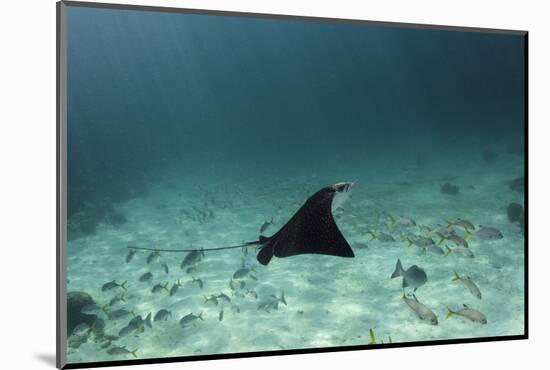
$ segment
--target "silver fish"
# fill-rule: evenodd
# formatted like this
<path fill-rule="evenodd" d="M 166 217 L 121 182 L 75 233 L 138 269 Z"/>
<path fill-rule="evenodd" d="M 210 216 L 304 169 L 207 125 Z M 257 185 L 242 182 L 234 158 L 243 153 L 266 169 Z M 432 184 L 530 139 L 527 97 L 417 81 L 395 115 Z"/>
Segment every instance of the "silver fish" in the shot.
<path fill-rule="evenodd" d="M 182 328 L 183 328 L 194 322 L 195 320 L 200 319 L 201 321 L 203 320 L 202 316 L 202 312 L 198 314 L 200 315 L 195 315 L 192 313 L 189 314 L 185 316 L 180 319 L 179 323 Z"/>
<path fill-rule="evenodd" d="M 152 293 L 156 293 L 159 292 L 164 289 L 165 290 L 168 292 L 169 292 L 168 287 L 167 289 L 168 283 L 167 281 L 163 286 L 161 283 L 159 283 L 154 286 L 153 287 L 151 291 Z"/>
<path fill-rule="evenodd" d="M 203 281 L 199 278 L 194 278 L 193 276 L 192 283 L 197 283 L 199 285 L 200 289 L 203 289 Z"/>
<path fill-rule="evenodd" d="M 430 235 L 433 234 L 437 234 L 445 238 L 449 236 L 457 234 L 456 233 L 456 231 L 452 228 L 446 227 L 438 224 L 436 228 Z"/>
<path fill-rule="evenodd" d="M 457 280 L 461 282 L 468 288 L 471 293 L 479 299 L 481 299 L 482 295 L 480 290 L 476 284 L 472 281 L 470 277 L 461 277 L 455 270 L 454 275 L 452 281 L 457 281 Z"/>
<path fill-rule="evenodd" d="M 209 297 L 204 296 L 204 302 L 205 304 L 209 302 L 213 302 L 217 307 L 218 303 L 218 300 L 216 296 L 212 295 Z"/>
<path fill-rule="evenodd" d="M 126 263 L 129 263 L 134 257 L 137 251 L 134 249 L 129 249 L 129 251 L 126 258 Z"/>
<path fill-rule="evenodd" d="M 144 321 L 143 321 L 145 325 L 149 327 L 150 328 L 152 328 L 151 319 L 151 313 L 149 313 L 146 317 Z"/>
<path fill-rule="evenodd" d="M 160 309 L 155 315 L 153 320 L 154 322 L 161 321 L 165 321 L 172 317 L 171 311 L 164 309 Z"/>
<path fill-rule="evenodd" d="M 119 347 L 121 346 L 115 346 L 108 349 L 107 352 L 110 355 L 116 355 L 131 354 L 135 357 L 137 358 L 137 357 L 136 353 L 138 349 L 137 349 L 133 351 L 128 350 L 125 346 Z"/>
<path fill-rule="evenodd" d="M 434 244 L 432 245 L 430 245 L 424 248 L 423 247 L 424 251 L 428 251 L 434 253 L 442 255 L 445 255 L 445 251 L 440 247 Z"/>
<path fill-rule="evenodd" d="M 92 303 L 85 306 L 81 308 L 80 312 L 84 314 L 91 315 L 97 315 L 101 313 L 101 312 L 105 313 L 109 312 L 107 310 L 107 305 L 100 306 L 96 303 Z"/>
<path fill-rule="evenodd" d="M 464 228 L 467 232 L 471 230 L 475 230 L 475 226 L 470 221 L 459 218 L 457 220 L 453 221 L 446 220 L 448 229 L 449 228 L 453 226 L 460 226 Z"/>
<path fill-rule="evenodd" d="M 413 293 L 413 299 L 407 298 L 403 291 L 403 298 L 406 303 L 417 315 L 420 319 L 429 323 L 432 325 L 438 325 L 438 321 L 436 315 L 428 307 L 423 304 L 419 302 L 415 295 Z"/>
<path fill-rule="evenodd" d="M 131 319 L 127 326 L 127 327 L 137 331 L 138 332 L 143 332 L 145 326 L 152 328 L 151 319 L 151 313 L 149 313 L 144 321 L 140 314 Z"/>
<path fill-rule="evenodd" d="M 380 241 L 381 242 L 387 243 L 388 242 L 395 242 L 395 239 L 389 234 L 382 232 L 380 232 L 376 235 L 375 236 L 373 232 L 371 235 L 373 235 L 373 239 L 376 239 Z"/>
<path fill-rule="evenodd" d="M 503 235 L 500 230 L 497 229 L 492 227 L 485 227 L 480 225 L 480 227 L 475 233 L 476 238 L 480 239 L 481 240 L 495 240 L 502 239 Z"/>
<path fill-rule="evenodd" d="M 197 263 L 201 260 L 204 255 L 204 252 L 200 251 L 193 251 L 188 253 L 182 262 L 180 266 L 181 270 L 188 266 L 193 265 Z"/>
<path fill-rule="evenodd" d="M 112 306 L 120 302 L 126 302 L 125 299 L 125 292 L 123 291 L 118 297 L 118 295 L 112 298 L 109 303 L 109 306 Z"/>
<path fill-rule="evenodd" d="M 147 264 L 149 264 L 154 260 L 158 259 L 160 257 L 160 253 L 158 251 L 154 251 L 150 253 L 147 258 Z"/>
<path fill-rule="evenodd" d="M 249 274 L 249 272 L 252 270 L 248 268 L 240 268 L 240 269 L 236 271 L 233 275 L 233 279 L 239 279 L 244 277 Z"/>
<path fill-rule="evenodd" d="M 90 331 L 90 327 L 88 324 L 84 323 L 80 323 L 75 327 L 74 328 L 71 334 L 72 335 L 87 335 Z"/>
<path fill-rule="evenodd" d="M 456 247 L 452 249 L 447 246 L 446 247 L 447 251 L 445 254 L 446 256 L 450 254 L 451 253 L 455 253 L 461 256 L 467 257 L 470 258 L 474 258 L 474 255 L 472 251 L 468 248 L 460 247 Z"/>
<path fill-rule="evenodd" d="M 260 230 L 260 234 L 264 233 L 270 225 L 273 225 L 273 219 L 272 217 L 271 221 L 266 221 L 261 225 Z"/>
<path fill-rule="evenodd" d="M 250 295 L 256 299 L 258 298 L 258 294 L 253 290 L 249 289 L 247 289 L 247 294 Z"/>
<path fill-rule="evenodd" d="M 117 309 L 119 310 L 112 311 L 107 314 L 108 318 L 112 320 L 118 319 L 129 315 L 131 314 L 131 312 L 124 309 Z"/>
<path fill-rule="evenodd" d="M 179 278 L 178 281 L 174 284 L 170 290 L 169 295 L 172 296 L 177 293 L 178 289 L 183 285 L 180 282 Z"/>
<path fill-rule="evenodd" d="M 127 289 L 125 285 L 127 282 L 128 281 L 124 281 L 124 282 L 120 284 L 116 283 L 116 280 L 113 280 L 113 281 L 106 283 L 102 286 L 102 291 L 106 291 L 119 287 L 125 290 Z"/>
<path fill-rule="evenodd" d="M 440 245 L 443 240 L 448 240 L 452 241 L 455 245 L 460 246 L 465 248 L 469 248 L 469 244 L 468 243 L 465 239 L 460 236 L 456 234 L 445 235 L 441 233 L 436 233 L 439 235 L 440 239 L 438 243 Z"/>
<path fill-rule="evenodd" d="M 147 282 L 151 280 L 153 276 L 151 272 L 147 272 L 140 276 L 139 281 L 142 282 Z"/>
<path fill-rule="evenodd" d="M 136 331 L 136 327 L 128 326 L 126 326 L 120 330 L 119 333 L 118 333 L 120 337 L 123 337 L 131 333 L 132 332 Z"/>
<path fill-rule="evenodd" d="M 414 244 L 415 245 L 421 248 L 425 248 L 427 247 L 435 244 L 435 242 L 430 238 L 425 237 L 421 236 L 416 236 L 411 239 L 411 237 L 407 237 L 406 239 L 408 243 L 408 247 L 409 247 Z"/>
<path fill-rule="evenodd" d="M 353 249 L 368 249 L 368 245 L 366 243 L 362 242 L 356 242 L 351 245 Z"/>
<path fill-rule="evenodd" d="M 465 307 L 457 311 L 454 311 L 447 307 L 448 312 L 446 318 L 447 319 L 453 315 L 458 315 L 468 319 L 469 320 L 473 322 L 475 322 L 483 324 L 487 324 L 487 320 L 484 314 L 477 310 L 469 308 L 468 306 L 464 305 L 463 306 Z"/>
<path fill-rule="evenodd" d="M 413 219 L 406 217 L 401 216 L 394 222 L 398 225 L 407 227 L 416 226 L 416 223 Z"/>
<path fill-rule="evenodd" d="M 281 297 L 277 297 L 276 295 L 272 295 L 267 299 L 263 301 L 258 304 L 258 310 L 265 310 L 266 312 L 270 312 L 270 310 L 278 310 L 278 304 L 281 303 L 287 305 L 284 294 L 284 291 L 281 292 Z"/>
<path fill-rule="evenodd" d="M 229 303 L 231 302 L 231 301 L 230 297 L 223 293 L 220 293 L 217 297 L 217 298 L 222 299 Z"/>

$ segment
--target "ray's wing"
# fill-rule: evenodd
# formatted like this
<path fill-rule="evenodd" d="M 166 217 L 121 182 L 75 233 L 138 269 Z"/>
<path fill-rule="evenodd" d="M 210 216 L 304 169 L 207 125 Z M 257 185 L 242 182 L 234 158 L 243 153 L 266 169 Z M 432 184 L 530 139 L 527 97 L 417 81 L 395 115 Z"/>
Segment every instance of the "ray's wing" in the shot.
<path fill-rule="evenodd" d="M 258 256 L 258 262 L 266 265 L 273 255 L 280 257 L 287 257 L 306 253 L 330 255 L 344 257 L 354 257 L 354 253 L 335 223 L 331 209 L 334 192 L 325 187 L 313 195 L 306 202 L 290 220 L 272 237 L 266 239 Z"/>

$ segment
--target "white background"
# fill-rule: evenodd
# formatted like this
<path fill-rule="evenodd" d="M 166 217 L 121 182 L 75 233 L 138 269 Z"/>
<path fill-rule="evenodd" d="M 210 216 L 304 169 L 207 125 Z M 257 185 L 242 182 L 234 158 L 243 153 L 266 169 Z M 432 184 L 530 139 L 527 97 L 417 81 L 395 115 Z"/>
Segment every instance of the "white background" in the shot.
<path fill-rule="evenodd" d="M 1 275 L 0 308 L 0 363 L 3 368 L 50 368 L 54 366 L 55 342 L 55 36 L 55 0 L 2 1 L 0 29 L 1 98 L 0 103 L 1 129 L 0 140 L 0 271 Z M 307 367 L 359 369 L 416 368 L 441 370 L 487 368 L 517 369 L 526 366 L 533 368 L 547 367 L 549 362 L 544 353 L 550 351 L 549 249 L 547 228 L 550 223 L 548 203 L 550 188 L 548 178 L 549 114 L 550 98 L 548 94 L 549 54 L 549 11 L 545 9 L 545 1 L 470 0 L 450 1 L 379 1 L 375 2 L 339 0 L 330 2 L 297 0 L 153 1 L 129 1 L 125 3 L 182 7 L 361 19 L 526 30 L 530 31 L 529 59 L 530 131 L 529 139 L 530 171 L 529 250 L 530 339 L 521 341 L 454 345 L 246 359 L 143 366 L 139 369 L 173 369 L 180 368 L 213 369 L 222 366 L 228 369 L 277 369 L 287 367 Z"/>

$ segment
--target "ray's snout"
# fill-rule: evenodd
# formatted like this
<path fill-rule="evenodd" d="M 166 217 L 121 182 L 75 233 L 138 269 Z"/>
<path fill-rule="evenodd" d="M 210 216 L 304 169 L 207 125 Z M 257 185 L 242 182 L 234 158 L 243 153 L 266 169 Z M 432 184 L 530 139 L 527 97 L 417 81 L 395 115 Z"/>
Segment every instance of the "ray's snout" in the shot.
<path fill-rule="evenodd" d="M 351 191 L 351 190 L 355 183 L 355 181 L 353 182 L 342 182 L 335 184 L 332 186 L 333 188 L 336 192 L 345 193 Z"/>

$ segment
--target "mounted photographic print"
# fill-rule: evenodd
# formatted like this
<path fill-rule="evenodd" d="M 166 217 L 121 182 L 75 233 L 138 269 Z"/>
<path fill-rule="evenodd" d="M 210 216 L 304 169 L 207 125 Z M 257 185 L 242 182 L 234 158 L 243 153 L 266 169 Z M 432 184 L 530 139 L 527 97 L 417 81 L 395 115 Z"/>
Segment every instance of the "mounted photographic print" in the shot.
<path fill-rule="evenodd" d="M 527 199 L 526 195 L 527 67 L 527 32 L 256 14 L 61 1 L 58 8 L 58 367 L 68 368 L 393 347 L 527 338 Z"/>

